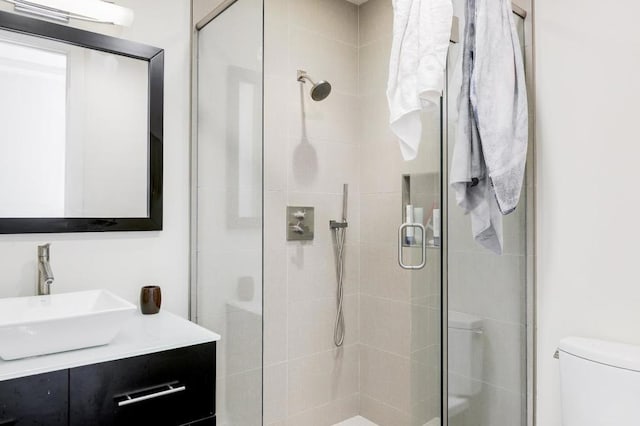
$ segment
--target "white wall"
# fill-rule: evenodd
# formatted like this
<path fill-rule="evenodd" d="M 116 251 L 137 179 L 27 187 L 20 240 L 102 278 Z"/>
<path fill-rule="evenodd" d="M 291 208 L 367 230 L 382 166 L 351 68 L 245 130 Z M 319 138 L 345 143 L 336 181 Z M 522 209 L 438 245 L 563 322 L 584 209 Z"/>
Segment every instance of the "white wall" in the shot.
<path fill-rule="evenodd" d="M 34 294 L 36 279 L 36 245 L 52 241 L 52 265 L 56 280 L 51 291 L 60 292 L 97 288 L 107 288 L 136 303 L 140 286 L 153 282 L 163 287 L 163 307 L 185 317 L 188 311 L 189 242 L 189 148 L 190 126 L 189 114 L 190 41 L 190 4 L 188 0 L 160 0 L 152 2 L 141 0 L 121 0 L 117 2 L 133 9 L 136 15 L 133 27 L 125 28 L 97 24 L 71 23 L 87 29 L 165 48 L 164 197 L 164 230 L 160 232 L 87 234 L 7 235 L 0 236 L 0 297 Z"/>
<path fill-rule="evenodd" d="M 637 17 L 640 13 L 640 3 L 629 0 L 617 1 L 614 8 L 610 2 L 570 0 L 561 1 L 537 0 L 535 7 L 536 32 L 537 138 L 537 217 L 538 388 L 537 424 L 543 426 L 561 425 L 558 364 L 551 356 L 563 336 L 578 335 L 640 344 L 640 285 L 638 281 L 638 245 L 640 229 L 637 225 L 640 200 L 637 189 L 640 148 L 638 141 L 638 110 L 637 103 L 640 93 Z"/>

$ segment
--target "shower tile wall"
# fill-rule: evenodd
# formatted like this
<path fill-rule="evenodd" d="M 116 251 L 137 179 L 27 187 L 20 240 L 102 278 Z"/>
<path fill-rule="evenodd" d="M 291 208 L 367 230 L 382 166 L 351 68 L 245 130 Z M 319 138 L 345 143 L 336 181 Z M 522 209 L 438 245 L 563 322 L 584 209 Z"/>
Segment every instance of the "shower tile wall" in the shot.
<path fill-rule="evenodd" d="M 439 194 L 439 143 L 424 144 L 419 161 L 404 164 L 393 136 L 389 132 L 385 92 L 391 36 L 392 15 L 391 0 L 370 0 L 359 8 L 344 0 L 272 0 L 265 2 L 265 338 L 264 420 L 266 425 L 331 425 L 360 413 L 382 426 L 422 425 L 437 415 L 439 407 L 439 251 L 429 250 L 431 268 L 412 274 L 398 268 L 396 233 L 401 221 L 401 174 L 420 172 L 424 178 L 422 187 L 416 184 L 415 195 L 430 205 Z M 346 254 L 345 307 L 347 330 L 345 346 L 337 350 L 333 344 L 336 281 L 334 257 L 328 220 L 340 217 L 342 182 L 349 183 L 349 223 Z M 285 242 L 285 205 L 315 205 L 316 209 L 316 240 L 307 244 Z M 307 87 L 295 82 L 296 69 L 307 70 L 313 78 L 331 81 L 334 91 L 324 102 L 311 102 Z M 434 125 L 426 130 L 426 137 L 439 141 L 439 126 Z"/>
<path fill-rule="evenodd" d="M 264 131 L 265 167 L 264 351 L 264 425 L 330 425 L 357 415 L 359 411 L 359 249 L 359 201 L 360 139 L 358 135 L 358 14 L 356 6 L 343 0 L 270 0 L 265 2 L 265 123 Z M 333 343 L 336 281 L 334 255 L 328 220 L 341 217 L 343 183 L 349 183 L 349 200 L 345 287 L 346 338 L 343 348 L 336 349 Z M 315 240 L 310 242 L 286 242 L 285 237 L 285 210 L 287 205 L 315 206 Z M 302 85 L 296 81 L 296 69 L 305 69 L 313 79 L 330 81 L 334 90 L 326 100 L 314 103 L 309 96 L 310 83 Z"/>

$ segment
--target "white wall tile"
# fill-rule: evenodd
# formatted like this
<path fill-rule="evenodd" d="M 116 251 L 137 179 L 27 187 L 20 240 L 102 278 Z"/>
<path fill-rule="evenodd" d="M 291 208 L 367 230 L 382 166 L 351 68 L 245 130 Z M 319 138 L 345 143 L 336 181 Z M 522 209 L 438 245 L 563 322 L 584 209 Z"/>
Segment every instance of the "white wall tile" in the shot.
<path fill-rule="evenodd" d="M 335 247 L 327 245 L 313 245 L 302 246 L 292 243 L 288 248 L 289 273 L 288 278 L 289 301 L 293 303 L 300 301 L 335 297 L 337 286 L 335 252 Z M 345 295 L 354 295 L 358 294 L 359 272 L 359 246 L 346 244 L 344 250 L 344 268 L 343 283 Z"/>
<path fill-rule="evenodd" d="M 357 146 L 348 144 L 314 141 L 315 140 L 305 141 L 291 140 L 289 150 L 289 156 L 290 162 L 288 180 L 289 191 L 300 192 L 333 193 L 341 193 L 343 184 L 348 182 L 350 191 L 357 193 L 359 189 L 359 150 Z"/>
<path fill-rule="evenodd" d="M 299 27 L 292 27 L 290 33 L 290 56 L 289 63 L 295 77 L 295 70 L 300 69 L 305 70 L 316 80 L 328 80 L 335 91 L 347 94 L 357 95 L 357 72 L 358 68 L 357 47 L 327 38 L 314 32 L 309 31 Z"/>
<path fill-rule="evenodd" d="M 384 34 L 376 41 L 369 44 L 363 45 L 358 49 L 359 59 L 359 67 L 361 71 L 359 74 L 359 95 L 379 94 L 382 89 L 386 87 L 388 79 L 388 66 L 385 66 L 389 63 L 392 39 L 391 34 Z"/>
<path fill-rule="evenodd" d="M 369 44 L 377 40 L 382 37 L 392 34 L 393 20 L 393 15 L 392 2 L 388 0 L 369 0 L 359 7 L 359 43 L 361 47 Z"/>
<path fill-rule="evenodd" d="M 290 360 L 328 350 L 334 349 L 334 327 L 336 315 L 336 299 L 328 298 L 309 300 L 290 303 L 288 307 L 288 354 Z M 359 308 L 357 295 L 349 295 L 344 297 L 345 335 L 344 345 L 357 344 L 359 337 Z"/>
<path fill-rule="evenodd" d="M 287 277 L 286 250 L 273 249 L 265 251 L 264 256 L 264 350 L 264 359 L 263 363 L 266 366 L 287 361 Z"/>
<path fill-rule="evenodd" d="M 286 82 L 289 84 L 288 90 L 292 92 L 291 102 L 289 103 L 290 137 L 298 143 L 304 141 L 337 142 L 351 144 L 358 144 L 360 139 L 358 118 L 356 113 L 359 105 L 358 97 L 352 93 L 344 93 L 333 89 L 329 96 L 321 101 L 314 101 L 310 96 L 311 84 L 296 82 L 294 78 Z M 320 79 L 328 80 L 333 85 L 332 81 L 327 77 L 311 75 L 312 71 L 308 71 L 316 83 Z"/>
<path fill-rule="evenodd" d="M 358 9 L 356 5 L 342 0 L 289 0 L 289 8 L 291 17 L 291 21 L 294 25 L 319 34 L 324 37 L 354 46 L 357 46 L 358 36 Z"/>
<path fill-rule="evenodd" d="M 286 190 L 287 178 L 287 171 L 288 133 L 289 115 L 287 111 L 286 103 L 282 101 L 282 94 L 290 83 L 290 76 L 265 76 L 264 83 L 264 105 L 274 105 L 268 108 L 264 108 L 264 134 L 263 138 L 264 152 L 264 187 L 265 191 Z M 269 57 L 268 52 L 265 57 Z"/>
<path fill-rule="evenodd" d="M 287 398 L 288 396 L 287 363 L 280 363 L 274 365 L 268 366 L 264 368 L 264 388 L 263 409 L 264 411 L 263 424 L 269 425 L 277 422 L 286 420 L 287 416 Z"/>
<path fill-rule="evenodd" d="M 362 343 L 398 355 L 408 357 L 411 349 L 411 305 L 406 302 L 400 302 L 368 296 L 364 294 L 360 296 L 360 311 L 362 328 L 360 338 Z"/>
<path fill-rule="evenodd" d="M 361 241 L 366 244 L 370 244 L 383 245 L 387 247 L 397 247 L 397 231 L 402 222 L 402 201 L 401 193 L 396 192 L 394 193 L 362 194 L 361 199 Z M 397 177 L 399 182 L 401 177 Z"/>
<path fill-rule="evenodd" d="M 410 407 L 410 376 L 411 372 L 410 359 L 374 348 L 368 345 L 361 345 L 360 352 L 360 361 L 361 377 L 360 390 L 362 395 L 383 402 L 404 413 L 409 413 Z"/>
<path fill-rule="evenodd" d="M 361 261 L 361 277 L 360 288 L 361 294 L 368 295 L 391 300 L 408 302 L 412 296 L 412 281 L 411 272 L 401 269 L 398 264 L 397 259 L 397 245 L 390 243 L 386 244 L 362 244 Z"/>
<path fill-rule="evenodd" d="M 322 406 L 332 401 L 346 397 L 358 392 L 359 383 L 358 356 L 359 348 L 355 345 L 347 345 L 338 349 L 334 349 L 306 357 L 293 360 L 288 363 L 288 412 L 290 416 L 314 408 Z"/>
<path fill-rule="evenodd" d="M 526 339 L 526 330 L 523 325 L 511 324 L 490 320 L 485 320 L 483 324 L 484 334 L 484 352 L 483 381 L 515 393 L 521 392 L 526 379 L 526 347 L 522 344 Z"/>
<path fill-rule="evenodd" d="M 468 313 L 478 316 L 518 324 L 524 324 L 524 306 L 526 294 L 523 282 L 526 270 L 526 257 L 509 255 L 497 256 L 491 253 L 457 252 L 452 251 L 449 255 L 449 275 L 450 309 Z"/>
<path fill-rule="evenodd" d="M 221 381 L 218 381 L 216 395 L 218 399 L 216 403 L 216 417 L 217 423 L 224 425 L 247 424 L 260 424 L 262 416 L 262 369 L 259 369 L 226 377 L 223 388 Z"/>
<path fill-rule="evenodd" d="M 361 397 L 361 415 L 366 418 L 374 422 L 380 426 L 407 426 L 412 425 L 410 415 L 382 402 L 363 394 Z"/>

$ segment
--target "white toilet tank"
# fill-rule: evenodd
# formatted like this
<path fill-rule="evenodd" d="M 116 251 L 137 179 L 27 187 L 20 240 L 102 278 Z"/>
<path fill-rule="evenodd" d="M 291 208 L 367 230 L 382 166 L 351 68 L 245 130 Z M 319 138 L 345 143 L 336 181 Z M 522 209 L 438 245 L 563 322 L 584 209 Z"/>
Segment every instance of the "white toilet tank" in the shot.
<path fill-rule="evenodd" d="M 472 396 L 478 393 L 481 389 L 483 358 L 483 336 L 482 319 L 468 314 L 449 310 L 448 317 L 448 390 L 449 394 L 464 397 Z"/>
<path fill-rule="evenodd" d="M 559 347 L 560 361 L 561 393 L 563 426 L 640 426 L 640 347 L 631 345 L 574 337 L 562 339 Z"/>

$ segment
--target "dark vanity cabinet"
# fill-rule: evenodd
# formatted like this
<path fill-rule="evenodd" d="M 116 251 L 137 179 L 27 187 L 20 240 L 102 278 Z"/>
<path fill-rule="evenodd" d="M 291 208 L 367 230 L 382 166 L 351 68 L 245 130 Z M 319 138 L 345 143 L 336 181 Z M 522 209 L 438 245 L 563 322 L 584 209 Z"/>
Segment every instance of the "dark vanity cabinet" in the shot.
<path fill-rule="evenodd" d="M 50 373 L 0 382 L 0 425 L 24 426 L 39 425 L 103 426 L 152 425 L 173 426 L 182 425 L 215 426 L 215 342 L 84 366 Z"/>
<path fill-rule="evenodd" d="M 203 344 L 174 350 L 71 369 L 69 378 L 70 402 L 70 426 L 101 425 L 180 425 L 187 424 L 214 416 L 215 358 L 214 344 Z"/>
<path fill-rule="evenodd" d="M 68 370 L 54 372 L 0 382 L 0 425 L 7 426 L 39 425 L 44 426 L 65 426 L 69 424 L 68 411 Z"/>

